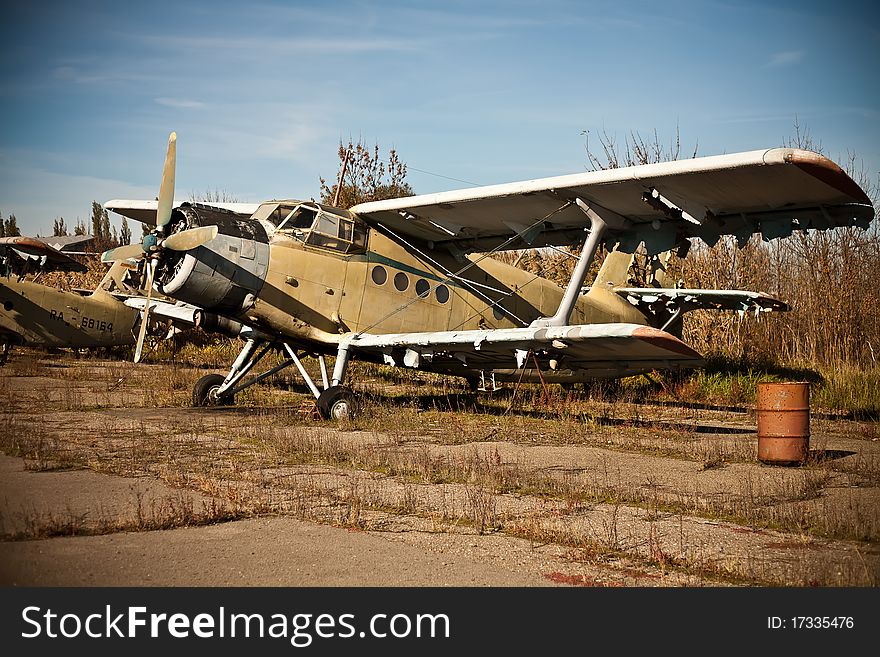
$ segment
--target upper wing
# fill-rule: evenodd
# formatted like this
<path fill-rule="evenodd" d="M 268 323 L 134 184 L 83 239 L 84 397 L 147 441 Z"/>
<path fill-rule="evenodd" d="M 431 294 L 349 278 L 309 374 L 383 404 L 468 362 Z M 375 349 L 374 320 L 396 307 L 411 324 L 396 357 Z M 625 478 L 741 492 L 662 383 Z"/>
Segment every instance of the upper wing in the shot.
<path fill-rule="evenodd" d="M 349 343 L 352 349 L 383 356 L 387 364 L 427 369 L 466 376 L 469 372 L 476 375 L 482 370 L 515 370 L 534 367 L 536 360 L 541 370 L 598 376 L 618 376 L 657 369 L 700 366 L 703 362 L 701 355 L 670 334 L 643 325 L 616 323 L 556 327 L 427 332 L 378 335 L 368 334 L 352 336 Z"/>
<path fill-rule="evenodd" d="M 42 268 L 46 270 L 56 270 L 80 272 L 86 272 L 87 268 L 82 264 L 69 256 L 38 239 L 24 236 L 16 236 L 0 238 L 0 257 L 5 257 L 11 252 L 16 253 L 23 258 L 31 258 L 39 261 Z"/>
<path fill-rule="evenodd" d="M 158 205 L 158 200 L 142 200 L 114 199 L 104 203 L 104 208 L 140 222 L 151 225 L 155 225 Z M 254 213 L 259 206 L 258 203 L 199 202 L 200 204 L 227 210 L 248 217 Z M 174 207 L 180 204 L 175 203 Z"/>
<path fill-rule="evenodd" d="M 789 235 L 793 230 L 853 225 L 867 227 L 875 211 L 865 192 L 834 162 L 813 152 L 786 148 L 765 150 L 644 165 L 364 203 L 350 209 L 369 222 L 378 223 L 399 234 L 434 247 L 445 245 L 453 250 L 485 251 L 502 246 L 509 249 L 577 243 L 591 222 L 574 201 L 578 198 L 605 219 L 614 241 L 620 241 L 622 250 L 632 251 L 643 240 L 651 254 L 674 248 L 688 237 L 699 237 L 711 245 L 723 234 L 736 235 L 742 242 L 757 231 L 767 239 Z"/>

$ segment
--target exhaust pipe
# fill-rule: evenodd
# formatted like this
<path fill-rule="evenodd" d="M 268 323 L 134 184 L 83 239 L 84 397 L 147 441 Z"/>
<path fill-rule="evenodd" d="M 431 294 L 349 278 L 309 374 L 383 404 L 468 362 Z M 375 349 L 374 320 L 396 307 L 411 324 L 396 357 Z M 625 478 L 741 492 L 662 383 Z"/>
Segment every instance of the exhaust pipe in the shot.
<path fill-rule="evenodd" d="M 238 337 L 244 327 L 242 323 L 224 316 L 202 310 L 198 310 L 194 314 L 195 327 L 196 326 L 208 332 L 220 333 L 229 337 Z"/>

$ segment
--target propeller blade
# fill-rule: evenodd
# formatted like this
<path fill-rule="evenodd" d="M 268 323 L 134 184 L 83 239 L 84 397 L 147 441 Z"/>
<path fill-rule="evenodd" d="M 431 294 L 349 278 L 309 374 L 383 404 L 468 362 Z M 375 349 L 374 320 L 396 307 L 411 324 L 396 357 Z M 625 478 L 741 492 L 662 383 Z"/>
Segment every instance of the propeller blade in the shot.
<path fill-rule="evenodd" d="M 166 156 L 160 188 L 157 212 L 157 227 L 160 231 L 170 221 L 173 202 L 175 182 L 176 152 L 176 132 L 172 132 L 169 138 Z"/>
<path fill-rule="evenodd" d="M 217 225 L 213 225 L 183 230 L 168 237 L 162 243 L 163 248 L 178 251 L 185 251 L 194 249 L 210 241 L 216 237 L 219 231 Z"/>
<path fill-rule="evenodd" d="M 144 254 L 142 243 L 132 243 L 134 244 L 123 245 L 103 252 L 101 259 L 105 263 L 141 258 Z"/>
<path fill-rule="evenodd" d="M 148 269 L 147 276 L 147 292 L 146 303 L 142 315 L 140 328 L 134 356 L 134 363 L 140 362 L 149 316 L 151 296 L 153 285 L 153 281 L 155 270 L 152 260 L 148 260 L 146 264 Z"/>

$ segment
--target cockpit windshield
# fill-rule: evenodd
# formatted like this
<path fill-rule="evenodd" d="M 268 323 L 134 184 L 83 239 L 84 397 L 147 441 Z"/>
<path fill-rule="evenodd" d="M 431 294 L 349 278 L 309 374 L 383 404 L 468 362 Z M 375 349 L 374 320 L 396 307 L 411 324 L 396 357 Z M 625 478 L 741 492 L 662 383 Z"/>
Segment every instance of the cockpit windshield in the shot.
<path fill-rule="evenodd" d="M 258 218 L 271 222 L 279 233 L 285 234 L 309 245 L 342 253 L 362 252 L 366 250 L 367 234 L 367 226 L 359 220 L 335 214 L 310 204 L 279 204 Z"/>
<path fill-rule="evenodd" d="M 295 229 L 306 230 L 312 227 L 316 214 L 316 209 L 302 205 L 291 206 L 279 205 L 265 218 L 275 225 L 277 229 L 282 230 L 294 231 Z"/>

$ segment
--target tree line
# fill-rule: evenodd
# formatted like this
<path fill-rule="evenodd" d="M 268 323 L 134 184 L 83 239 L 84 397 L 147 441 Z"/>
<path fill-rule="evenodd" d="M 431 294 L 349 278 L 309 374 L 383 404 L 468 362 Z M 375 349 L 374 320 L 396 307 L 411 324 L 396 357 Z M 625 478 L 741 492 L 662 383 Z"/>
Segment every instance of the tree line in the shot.
<path fill-rule="evenodd" d="M 87 224 L 79 217 L 72 230 L 72 235 L 76 236 L 85 235 L 92 235 L 95 239 L 96 250 L 103 250 L 131 242 L 132 235 L 126 217 L 122 218 L 121 227 L 119 231 L 110 222 L 107 210 L 97 201 L 92 201 L 91 210 L 91 230 L 89 234 Z M 54 220 L 52 237 L 69 236 L 68 228 L 62 216 Z"/>
<path fill-rule="evenodd" d="M 20 236 L 20 231 L 17 225 L 17 220 L 15 214 L 10 214 L 5 220 L 3 217 L 1 212 L 0 214 L 0 237 L 11 237 Z"/>
<path fill-rule="evenodd" d="M 80 236 L 90 235 L 94 237 L 93 247 L 95 251 L 101 251 L 131 242 L 132 234 L 126 218 L 122 218 L 120 230 L 111 224 L 107 210 L 98 201 L 92 201 L 91 208 L 91 233 L 85 221 L 78 217 L 73 227 L 68 227 L 63 217 L 57 217 L 53 222 L 52 237 Z M 0 237 L 21 236 L 15 215 L 11 214 L 5 220 L 0 213 Z"/>

